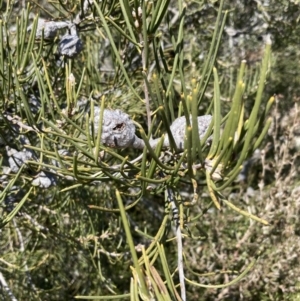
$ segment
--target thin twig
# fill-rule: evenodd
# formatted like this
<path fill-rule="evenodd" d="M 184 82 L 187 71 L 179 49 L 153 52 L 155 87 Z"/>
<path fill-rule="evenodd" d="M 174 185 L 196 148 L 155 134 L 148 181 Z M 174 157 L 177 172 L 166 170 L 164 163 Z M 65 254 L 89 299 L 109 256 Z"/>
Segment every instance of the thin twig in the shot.
<path fill-rule="evenodd" d="M 6 292 L 9 297 L 11 301 L 18 301 L 17 299 L 12 292 L 9 287 L 3 275 L 0 270 L 0 282 L 2 286 L 4 291 Z"/>
<path fill-rule="evenodd" d="M 143 47 L 141 55 L 142 57 L 142 61 L 143 71 L 142 71 L 144 75 L 143 85 L 145 101 L 146 108 L 147 118 L 148 131 L 150 132 L 151 124 L 151 118 L 150 101 L 149 92 L 148 88 L 147 79 L 148 78 L 146 61 L 145 52 L 145 48 Z M 143 44 L 143 37 L 141 33 L 140 35 L 140 42 L 142 46 Z"/>
<path fill-rule="evenodd" d="M 20 117 L 19 116 L 15 116 L 13 117 L 9 115 L 4 115 L 4 117 L 13 124 L 15 124 L 20 127 L 19 128 L 23 129 L 27 131 L 30 131 L 39 132 L 39 130 L 27 125 L 22 122 Z"/>
<path fill-rule="evenodd" d="M 178 269 L 179 277 L 181 292 L 181 300 L 186 301 L 186 296 L 185 279 L 184 275 L 183 256 L 183 251 L 182 236 L 179 219 L 178 209 L 175 202 L 175 198 L 173 192 L 170 188 L 167 188 L 168 197 L 169 201 L 171 204 L 174 221 L 175 222 L 177 246 L 178 258 Z"/>
<path fill-rule="evenodd" d="M 12 220 L 12 221 L 16 231 L 20 245 L 20 252 L 24 254 L 25 250 L 23 238 L 22 234 L 17 224 L 15 219 Z M 32 280 L 26 260 L 24 260 L 24 266 L 28 279 L 28 281 L 32 289 L 32 290 L 36 292 L 36 288 Z"/>
<path fill-rule="evenodd" d="M 85 0 L 82 7 L 82 11 L 79 12 L 76 16 L 73 21 L 73 23 L 77 25 L 78 24 L 84 20 L 85 16 L 85 15 L 87 12 L 89 8 L 93 3 L 93 0 Z"/>
<path fill-rule="evenodd" d="M 22 216 L 30 221 L 37 229 L 39 231 L 49 232 L 49 229 L 40 224 L 34 219 L 29 215 L 26 213 L 21 213 Z"/>

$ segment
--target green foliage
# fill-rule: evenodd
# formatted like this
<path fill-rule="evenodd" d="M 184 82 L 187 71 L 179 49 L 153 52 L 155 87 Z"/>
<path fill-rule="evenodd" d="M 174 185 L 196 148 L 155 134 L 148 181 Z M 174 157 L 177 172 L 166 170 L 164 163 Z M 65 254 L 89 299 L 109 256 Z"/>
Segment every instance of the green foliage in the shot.
<path fill-rule="evenodd" d="M 261 250 L 257 248 L 251 258 L 243 257 L 234 269 L 216 266 L 210 275 L 235 274 L 229 281 L 219 278 L 222 284 L 203 283 L 203 275 L 193 270 L 195 266 L 189 248 L 182 241 L 197 244 L 212 227 L 204 218 L 209 210 L 218 216 L 223 214 L 216 211 L 227 206 L 235 212 L 234 218 L 239 219 L 241 215 L 266 225 L 267 221 L 233 204 L 227 197 L 227 191 L 233 189 L 243 164 L 260 146 L 271 125 L 268 115 L 275 98 L 271 97 L 268 102 L 263 92 L 270 68 L 271 42 L 267 39 L 261 65 L 253 67 L 242 61 L 240 67 L 232 66 L 230 78 L 223 76 L 221 63 L 217 59 L 228 14 L 221 2 L 212 14 L 214 27 L 205 27 L 203 60 L 198 60 L 196 54 L 186 60 L 186 47 L 194 48 L 193 39 L 187 46 L 186 31 L 191 38 L 189 23 L 193 13 L 203 13 L 214 6 L 195 2 L 187 6 L 181 1 L 84 1 L 50 2 L 43 8 L 33 3 L 20 11 L 18 16 L 12 3 L 7 2 L 0 25 L 1 134 L 2 166 L 1 191 L 1 229 L 3 237 L 0 247 L 3 252 L 0 271 L 6 279 L 12 279 L 4 293 L 11 298 L 37 300 L 88 299 L 185 300 L 185 284 L 188 297 L 199 288 L 223 288 L 237 283 L 248 273 L 255 263 Z M 113 148 L 102 143 L 104 108 L 119 109 L 130 115 L 145 146 L 143 150 Z M 183 152 L 176 145 L 170 125 L 182 115 L 186 118 Z M 204 138 L 200 139 L 197 116 L 211 113 L 213 120 Z M 47 16 L 60 24 L 53 34 L 48 36 L 49 24 L 39 25 L 41 16 Z M 62 36 L 66 33 L 72 37 L 71 45 L 62 43 Z M 164 149 L 163 143 L 167 134 L 170 142 L 170 149 Z M 154 148 L 151 142 L 153 137 L 161 138 Z M 63 56 L 61 50 L 66 48 L 74 53 Z M 253 105 L 250 110 L 246 97 L 252 98 Z M 100 116 L 95 115 L 95 106 L 101 107 Z M 95 129 L 96 117 L 100 120 L 98 133 Z M 223 99 L 231 99 L 229 105 Z"/>

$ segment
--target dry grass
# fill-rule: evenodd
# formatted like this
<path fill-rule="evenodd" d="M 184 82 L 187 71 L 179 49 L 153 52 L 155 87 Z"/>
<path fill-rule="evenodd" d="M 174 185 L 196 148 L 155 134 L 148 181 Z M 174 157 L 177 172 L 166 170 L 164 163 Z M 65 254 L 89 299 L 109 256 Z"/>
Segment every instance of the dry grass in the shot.
<path fill-rule="evenodd" d="M 228 198 L 238 207 L 267 220 L 270 225 L 264 226 L 238 215 L 230 209 L 223 206 L 221 212 L 207 212 L 203 217 L 202 229 L 207 229 L 207 239 L 191 247 L 189 253 L 189 261 L 193 269 L 201 273 L 219 271 L 216 275 L 212 277 L 199 277 L 198 282 L 216 284 L 228 282 L 236 277 L 235 273 L 229 271 L 242 272 L 260 250 L 261 254 L 255 266 L 243 280 L 237 284 L 224 289 L 206 289 L 201 291 L 190 288 L 190 300 L 196 300 L 195 295 L 200 300 L 295 300 L 299 298 L 300 268 L 298 261 L 298 257 L 300 253 L 300 224 L 299 220 L 300 206 L 300 175 L 300 148 L 299 143 L 300 135 L 300 114 L 297 103 L 291 108 L 288 114 L 281 112 L 276 104 L 273 113 L 274 123 L 268 134 L 267 142 L 252 158 L 247 180 L 236 184 L 228 193 Z M 278 101 L 282 101 L 279 96 Z"/>

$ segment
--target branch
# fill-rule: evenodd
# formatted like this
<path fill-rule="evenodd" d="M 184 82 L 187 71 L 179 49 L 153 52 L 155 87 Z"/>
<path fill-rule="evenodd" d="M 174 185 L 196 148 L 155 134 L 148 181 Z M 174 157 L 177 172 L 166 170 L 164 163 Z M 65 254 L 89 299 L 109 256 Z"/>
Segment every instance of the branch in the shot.
<path fill-rule="evenodd" d="M 172 211 L 176 229 L 177 250 L 178 258 L 178 269 L 179 277 L 181 292 L 181 300 L 186 301 L 186 296 L 185 279 L 184 275 L 183 256 L 183 251 L 182 236 L 180 224 L 179 220 L 178 209 L 176 205 L 174 196 L 173 191 L 169 188 L 167 188 L 167 192 L 169 201 L 171 203 Z"/>
<path fill-rule="evenodd" d="M 4 290 L 7 294 L 10 297 L 11 301 L 18 301 L 10 289 L 3 275 L 0 270 L 0 282 Z"/>

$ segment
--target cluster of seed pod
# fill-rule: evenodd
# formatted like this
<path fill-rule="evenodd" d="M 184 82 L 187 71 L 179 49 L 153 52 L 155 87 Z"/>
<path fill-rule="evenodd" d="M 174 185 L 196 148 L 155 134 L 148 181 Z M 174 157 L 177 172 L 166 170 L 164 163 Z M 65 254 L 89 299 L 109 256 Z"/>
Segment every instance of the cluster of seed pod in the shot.
<path fill-rule="evenodd" d="M 143 140 L 136 136 L 135 131 L 135 126 L 129 115 L 119 110 L 114 110 L 104 109 L 103 113 L 103 117 L 101 138 L 101 142 L 103 145 L 115 148 L 126 148 L 130 147 L 138 149 L 143 149 L 145 145 Z M 177 148 L 180 150 L 184 150 L 184 144 L 186 125 L 186 120 L 185 115 L 174 120 L 170 127 L 170 130 L 173 136 Z M 198 116 L 198 130 L 200 139 L 204 138 L 212 119 L 211 115 Z M 94 125 L 95 133 L 98 133 L 100 118 L 100 108 L 95 106 L 94 113 Z M 168 135 L 165 135 L 163 146 L 165 149 L 170 147 L 170 143 Z M 155 148 L 160 139 L 158 138 L 149 140 L 151 146 Z"/>
<path fill-rule="evenodd" d="M 52 40 L 56 37 L 58 30 L 63 29 L 67 29 L 67 33 L 60 38 L 58 46 L 58 52 L 59 54 L 69 58 L 73 58 L 81 52 L 83 48 L 83 44 L 78 34 L 77 30 L 77 26 L 81 20 L 81 14 L 78 14 L 73 22 L 67 20 L 59 21 L 47 20 L 40 18 L 38 19 L 36 32 L 35 35 L 36 39 L 40 39 L 43 38 L 48 40 Z M 85 13 L 88 8 L 88 1 L 84 1 L 84 7 L 83 12 Z M 33 28 L 33 24 L 28 26 L 27 30 L 31 32 Z M 91 4 L 93 1 L 89 0 Z"/>

